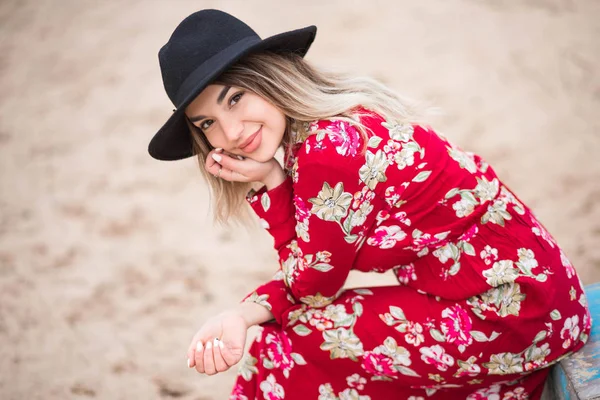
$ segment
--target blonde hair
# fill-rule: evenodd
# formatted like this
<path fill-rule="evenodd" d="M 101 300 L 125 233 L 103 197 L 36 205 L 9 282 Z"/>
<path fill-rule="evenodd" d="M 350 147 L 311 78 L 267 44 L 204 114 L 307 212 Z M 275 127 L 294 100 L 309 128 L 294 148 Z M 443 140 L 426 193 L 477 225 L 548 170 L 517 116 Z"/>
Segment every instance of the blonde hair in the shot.
<path fill-rule="evenodd" d="M 402 98 L 384 85 L 371 78 L 363 77 L 354 77 L 317 68 L 311 65 L 302 57 L 294 53 L 282 54 L 263 52 L 247 56 L 232 66 L 213 83 L 239 87 L 255 93 L 270 102 L 282 111 L 286 117 L 286 128 L 282 144 L 284 147 L 292 145 L 292 130 L 296 131 L 296 138 L 304 139 L 309 135 L 307 131 L 308 123 L 316 120 L 329 119 L 340 119 L 356 126 L 362 135 L 367 135 L 368 128 L 359 122 L 355 107 L 362 106 L 379 114 L 387 120 L 393 120 L 399 122 L 418 122 L 426 112 L 424 106 L 412 100 Z M 238 222 L 247 222 L 250 218 L 249 208 L 245 206 L 245 195 L 251 188 L 252 184 L 226 181 L 210 175 L 204 168 L 207 155 L 212 149 L 201 130 L 188 121 L 201 172 L 210 185 L 214 210 L 214 220 L 219 223 L 227 223 L 232 219 Z"/>

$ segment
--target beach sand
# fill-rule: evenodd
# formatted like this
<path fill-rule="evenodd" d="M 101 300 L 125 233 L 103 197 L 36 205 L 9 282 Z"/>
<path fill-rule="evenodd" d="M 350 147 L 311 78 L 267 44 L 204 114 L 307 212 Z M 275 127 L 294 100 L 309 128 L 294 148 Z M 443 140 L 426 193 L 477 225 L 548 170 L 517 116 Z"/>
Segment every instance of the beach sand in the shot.
<path fill-rule="evenodd" d="M 136 398 L 227 399 L 236 369 L 209 378 L 186 367 L 186 352 L 191 339 L 205 318 L 235 304 L 247 293 L 271 277 L 278 265 L 269 235 L 259 229 L 212 226 L 208 192 L 194 160 L 159 162 L 147 155 L 147 142 L 170 115 L 172 107 L 162 87 L 157 53 L 181 19 L 200 8 L 221 8 L 244 20 L 263 37 L 313 24 L 320 30 L 306 59 L 319 66 L 376 78 L 408 97 L 429 101 L 445 111 L 431 125 L 459 145 L 484 157 L 557 239 L 587 285 L 600 280 L 600 50 L 600 3 L 591 1 L 528 0 L 487 2 L 474 0 L 422 1 L 302 1 L 285 3 L 273 1 L 29 1 L 3 0 L 0 4 L 0 399 Z M 394 284 L 393 276 L 352 274 L 347 286 Z"/>

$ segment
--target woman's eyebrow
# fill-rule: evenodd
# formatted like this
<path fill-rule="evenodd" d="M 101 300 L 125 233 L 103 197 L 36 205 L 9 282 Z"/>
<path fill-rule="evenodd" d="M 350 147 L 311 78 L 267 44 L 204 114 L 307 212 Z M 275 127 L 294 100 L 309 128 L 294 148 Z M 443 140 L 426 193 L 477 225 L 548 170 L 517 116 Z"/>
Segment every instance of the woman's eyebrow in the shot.
<path fill-rule="evenodd" d="M 217 104 L 220 105 L 227 94 L 231 86 L 225 86 L 220 93 L 217 99 Z M 205 116 L 201 115 L 189 118 L 190 122 L 195 122 L 203 119 L 207 117 Z"/>

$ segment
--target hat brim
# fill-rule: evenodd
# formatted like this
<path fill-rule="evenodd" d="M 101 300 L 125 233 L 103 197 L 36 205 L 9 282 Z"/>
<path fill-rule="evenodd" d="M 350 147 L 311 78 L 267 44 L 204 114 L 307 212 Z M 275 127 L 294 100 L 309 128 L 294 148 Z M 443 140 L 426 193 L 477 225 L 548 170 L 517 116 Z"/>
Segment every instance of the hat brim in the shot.
<path fill-rule="evenodd" d="M 260 51 L 291 52 L 298 54 L 304 57 L 314 40 L 317 29 L 315 25 L 283 33 L 252 43 L 240 43 L 221 52 L 216 56 L 200 65 L 192 74 L 201 77 L 193 82 L 193 86 L 174 112 L 166 122 L 153 137 L 148 146 L 148 152 L 155 159 L 169 161 L 184 159 L 194 155 L 191 136 L 185 118 L 185 109 L 196 97 L 199 93 L 230 66 L 247 54 Z"/>

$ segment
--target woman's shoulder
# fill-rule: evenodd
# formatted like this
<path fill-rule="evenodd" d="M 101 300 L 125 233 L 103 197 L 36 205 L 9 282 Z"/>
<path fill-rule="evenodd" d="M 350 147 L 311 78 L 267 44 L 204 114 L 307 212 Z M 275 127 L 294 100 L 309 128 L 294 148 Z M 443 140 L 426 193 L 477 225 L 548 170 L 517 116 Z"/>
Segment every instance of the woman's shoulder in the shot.
<path fill-rule="evenodd" d="M 356 157 L 363 156 L 368 148 L 377 149 L 379 143 L 385 143 L 389 141 L 405 142 L 415 136 L 425 137 L 433 133 L 432 129 L 426 125 L 402 121 L 401 119 L 386 118 L 380 113 L 363 106 L 358 106 L 343 115 L 329 117 L 312 121 L 305 126 L 305 134 L 297 141 L 296 150 L 298 154 L 304 154 L 310 158 L 326 156 L 330 158 L 343 157 Z"/>

